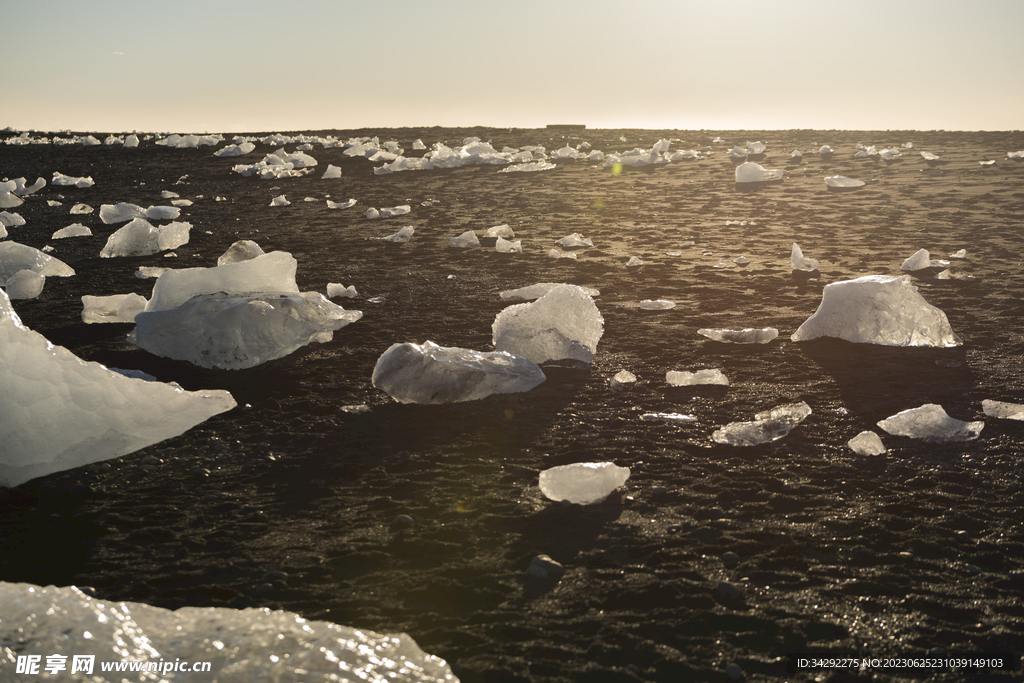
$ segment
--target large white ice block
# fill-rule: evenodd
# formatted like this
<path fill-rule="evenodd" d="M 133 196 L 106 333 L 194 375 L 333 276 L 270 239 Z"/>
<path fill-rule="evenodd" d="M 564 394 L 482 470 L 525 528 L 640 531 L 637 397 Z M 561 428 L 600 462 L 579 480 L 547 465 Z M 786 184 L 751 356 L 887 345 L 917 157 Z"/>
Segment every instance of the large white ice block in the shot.
<path fill-rule="evenodd" d="M 547 498 L 556 501 L 566 500 L 572 503 L 584 505 L 598 503 L 602 501 L 616 489 L 624 484 L 630 476 L 630 468 L 620 467 L 608 461 L 600 463 L 578 463 L 551 468 L 541 472 L 539 476 L 539 485 L 542 492 Z"/>
<path fill-rule="evenodd" d="M 477 400 L 495 393 L 514 393 L 528 391 L 545 380 L 545 376 L 537 364 L 524 358 L 503 352 L 485 352 L 453 347 L 443 347 L 428 341 L 421 345 L 409 343 L 393 344 L 379 357 L 372 375 L 372 384 L 402 403 L 438 404 Z"/>
<path fill-rule="evenodd" d="M 949 416 L 939 404 L 925 404 L 920 407 L 903 411 L 877 423 L 879 427 L 891 434 L 925 440 L 942 442 L 975 440 L 979 436 L 984 426 L 984 421 L 966 422 L 957 420 Z"/>
<path fill-rule="evenodd" d="M 136 327 L 129 336 L 129 341 L 156 355 L 190 362 L 201 367 L 233 370 L 249 368 L 289 354 L 312 342 L 325 342 L 333 339 L 333 332 L 362 317 L 361 311 L 347 311 L 316 292 L 233 295 L 219 292 L 214 294 L 201 294 L 174 308 L 141 312 L 135 318 Z"/>
<path fill-rule="evenodd" d="M 603 334 L 603 318 L 593 300 L 582 288 L 571 285 L 560 285 L 533 302 L 509 306 L 498 314 L 492 326 L 493 340 L 496 349 L 525 357 L 537 364 L 552 360 L 574 359 L 588 363 L 592 361 L 599 341 Z"/>
<path fill-rule="evenodd" d="M 169 270 L 161 275 L 156 282 L 146 311 L 154 311 L 176 308 L 194 296 L 222 292 L 233 294 L 295 293 L 299 290 L 295 280 L 297 263 L 290 253 L 275 251 L 248 260 L 207 268 L 193 268 Z"/>
<path fill-rule="evenodd" d="M 946 316 L 942 311 L 926 302 L 912 283 L 910 276 L 891 276 L 873 275 L 826 285 L 817 311 L 801 325 L 791 337 L 792 341 L 805 341 L 825 336 L 838 338 L 853 342 L 897 346 L 927 346 L 950 347 L 960 345 L 961 341 L 953 332 Z"/>
<path fill-rule="evenodd" d="M 24 326 L 4 293 L 0 292 L 0 375 L 4 378 L 0 397 L 0 484 L 15 486 L 30 479 L 100 461 L 117 457 L 182 433 L 210 417 L 235 407 L 235 402 L 227 391 L 185 391 L 169 384 L 127 378 L 96 363 L 83 361 L 63 347 L 52 345 L 46 338 Z"/>
<path fill-rule="evenodd" d="M 4 619 L 0 626 L 0 642 L 18 643 L 17 655 L 40 657 L 40 675 L 13 676 L 15 662 L 6 660 L 3 665 L 15 680 L 51 679 L 77 683 L 110 680 L 100 670 L 101 662 L 138 663 L 149 670 L 116 676 L 117 681 L 192 683 L 290 683 L 304 681 L 359 681 L 365 683 L 453 683 L 457 680 L 444 660 L 423 652 L 407 634 L 382 634 L 323 621 L 308 621 L 295 613 L 262 608 L 184 607 L 173 611 L 140 603 L 92 599 L 76 588 L 0 582 L 0 602 L 4 607 Z M 92 675 L 70 673 L 75 655 L 96 654 Z M 53 677 L 43 672 L 50 655 L 63 656 L 68 669 Z M 209 668 L 200 672 L 171 670 L 176 663 L 209 663 Z"/>
<path fill-rule="evenodd" d="M 12 241 L 0 242 L 0 282 L 5 282 L 21 270 L 30 270 L 45 277 L 53 276 L 64 277 L 73 276 L 76 272 L 65 263 L 44 253 L 37 249 Z"/>

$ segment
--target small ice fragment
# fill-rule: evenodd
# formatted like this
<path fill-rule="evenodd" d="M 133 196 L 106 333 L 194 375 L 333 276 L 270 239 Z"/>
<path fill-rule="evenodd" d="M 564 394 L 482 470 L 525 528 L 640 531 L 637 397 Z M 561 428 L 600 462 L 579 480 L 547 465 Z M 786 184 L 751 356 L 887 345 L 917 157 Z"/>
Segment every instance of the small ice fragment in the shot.
<path fill-rule="evenodd" d="M 380 209 L 379 214 L 380 218 L 387 218 L 407 214 L 411 212 L 411 205 L 399 205 L 401 206 L 387 207 Z"/>
<path fill-rule="evenodd" d="M 145 310 L 148 300 L 143 296 L 132 293 L 119 295 L 101 296 L 82 295 L 81 299 L 83 304 L 82 321 L 87 324 L 102 323 L 129 323 L 134 322 L 135 316 Z"/>
<path fill-rule="evenodd" d="M 749 264 L 750 260 L 744 256 L 740 256 L 733 260 L 734 263 L 740 266 L 744 266 Z"/>
<path fill-rule="evenodd" d="M 630 477 L 630 468 L 619 467 L 609 461 L 601 463 L 578 463 L 551 468 L 541 472 L 539 476 L 539 485 L 542 492 L 548 499 L 559 502 L 565 500 L 575 504 L 585 505 L 598 503 L 604 500 L 617 488 L 623 485 Z"/>
<path fill-rule="evenodd" d="M 642 300 L 639 304 L 639 308 L 646 310 L 668 310 L 673 308 L 677 305 L 674 302 L 666 300 L 662 300 Z"/>
<path fill-rule="evenodd" d="M 672 386 L 719 385 L 729 386 L 730 382 L 720 369 L 703 369 L 695 372 L 681 371 L 667 371 L 665 379 L 666 383 Z"/>
<path fill-rule="evenodd" d="M 515 236 L 514 233 L 507 223 L 502 225 L 494 226 L 487 229 L 484 235 L 485 238 L 503 238 L 509 240 Z"/>
<path fill-rule="evenodd" d="M 551 249 L 547 255 L 550 258 L 556 258 L 554 259 L 564 258 L 577 259 L 578 255 L 575 253 L 566 253 L 560 252 L 556 249 Z"/>
<path fill-rule="evenodd" d="M 177 198 L 181 195 L 172 191 L 165 190 L 161 192 L 161 198 L 166 199 L 170 199 Z"/>
<path fill-rule="evenodd" d="M 593 247 L 594 245 L 592 239 L 588 238 L 584 238 L 582 234 L 578 233 L 574 233 L 556 241 L 556 244 L 560 246 L 564 249 L 568 248 L 589 247 Z"/>
<path fill-rule="evenodd" d="M 629 385 L 635 384 L 637 381 L 637 377 L 632 373 L 625 370 L 621 370 L 613 376 L 609 382 L 610 388 L 617 389 Z"/>
<path fill-rule="evenodd" d="M 811 414 L 811 409 L 805 401 L 799 403 L 782 405 L 772 410 L 756 414 L 753 422 L 733 422 L 712 433 L 712 438 L 715 442 L 735 446 L 752 446 L 777 440 L 784 437 L 798 424 Z"/>
<path fill-rule="evenodd" d="M 666 256 L 674 257 L 678 257 L 682 256 L 682 252 L 678 251 L 672 251 L 670 252 L 666 252 Z"/>
<path fill-rule="evenodd" d="M 639 418 L 644 421 L 660 421 L 681 423 L 697 421 L 697 417 L 691 414 L 669 413 L 644 413 Z"/>
<path fill-rule="evenodd" d="M 864 186 L 866 182 L 859 180 L 843 176 L 836 176 L 826 177 L 824 180 L 829 188 L 855 188 Z"/>
<path fill-rule="evenodd" d="M 467 231 L 458 236 L 450 238 L 450 246 L 457 248 L 472 248 L 481 246 L 479 240 L 474 231 Z"/>
<path fill-rule="evenodd" d="M 329 209 L 345 209 L 355 205 L 357 200 L 351 199 L 345 202 L 335 202 L 328 199 L 326 203 Z"/>
<path fill-rule="evenodd" d="M 264 254 L 264 250 L 255 242 L 251 240 L 240 240 L 233 243 L 218 259 L 217 266 L 239 262 L 253 259 Z"/>
<path fill-rule="evenodd" d="M 884 455 L 887 451 L 878 434 L 872 431 L 866 430 L 860 433 L 848 441 L 848 445 L 856 454 L 864 456 Z"/>
<path fill-rule="evenodd" d="M 269 206 L 274 207 L 285 206 L 290 205 L 290 201 L 285 198 L 287 197 L 283 194 L 273 198 Z"/>
<path fill-rule="evenodd" d="M 877 423 L 880 428 L 893 435 L 906 436 L 923 440 L 944 442 L 951 441 L 965 441 L 977 439 L 984 426 L 984 421 L 968 422 L 960 421 L 949 416 L 939 404 L 926 404 L 919 407 L 903 411 Z"/>
<path fill-rule="evenodd" d="M 502 300 L 533 300 L 543 296 L 555 288 L 563 285 L 566 283 L 538 283 L 536 284 L 512 290 L 506 290 L 499 293 Z M 582 290 L 590 296 L 595 297 L 600 295 L 600 291 L 596 289 L 583 286 L 579 286 Z"/>
<path fill-rule="evenodd" d="M 375 208 L 368 208 L 365 213 L 366 218 L 371 219 L 375 219 L 380 217 L 380 212 Z"/>
<path fill-rule="evenodd" d="M 940 156 L 930 152 L 924 151 L 919 152 L 924 159 L 924 160 L 929 161 L 936 161 L 942 158 Z"/>
<path fill-rule="evenodd" d="M 533 172 L 549 170 L 556 168 L 556 164 L 550 162 L 540 161 L 534 161 L 523 163 L 513 164 L 497 171 L 501 173 L 520 172 Z"/>
<path fill-rule="evenodd" d="M 626 264 L 627 267 L 635 267 L 644 265 L 644 261 L 643 261 L 637 257 L 633 256 L 628 261 Z"/>
<path fill-rule="evenodd" d="M 762 344 L 768 343 L 778 337 L 778 330 L 775 328 L 770 328 L 756 329 L 748 328 L 740 330 L 724 329 L 705 329 L 697 330 L 699 334 L 715 341 L 728 343 L 751 344 L 753 343 Z"/>
<path fill-rule="evenodd" d="M 984 161 L 979 161 L 978 163 L 983 166 L 990 166 L 995 164 L 995 160 L 982 160 Z"/>
<path fill-rule="evenodd" d="M 801 249 L 795 241 L 792 245 L 791 258 L 791 265 L 794 270 L 812 272 L 818 269 L 819 265 L 819 260 L 804 257 Z"/>
<path fill-rule="evenodd" d="M 321 179 L 333 179 L 340 178 L 342 174 L 341 168 L 333 165 L 329 163 Z"/>
<path fill-rule="evenodd" d="M 140 279 L 157 278 L 169 269 L 160 267 L 142 266 L 136 271 L 135 276 Z"/>
<path fill-rule="evenodd" d="M 949 258 L 962 259 L 966 259 L 967 255 L 966 249 L 961 249 L 954 253 L 949 255 Z"/>
<path fill-rule="evenodd" d="M 547 379 L 538 365 L 524 358 L 500 351 L 484 352 L 461 348 L 443 347 L 428 341 L 421 345 L 408 343 L 391 345 L 379 358 L 372 374 L 373 386 L 384 391 L 400 403 L 441 404 L 477 400 L 496 393 L 514 393 L 528 391 Z"/>
<path fill-rule="evenodd" d="M 0 226 L 5 227 L 18 227 L 26 225 L 26 220 L 19 214 L 14 212 L 2 211 L 0 214 Z"/>
<path fill-rule="evenodd" d="M 1020 420 L 1024 420 L 1024 405 L 1020 404 L 984 399 L 982 403 L 983 410 L 985 414 L 991 417 L 1003 419 Z"/>
<path fill-rule="evenodd" d="M 735 181 L 737 184 L 758 183 L 781 180 L 783 176 L 783 171 L 776 169 L 767 169 L 753 162 L 747 161 L 737 166 L 735 170 Z"/>
<path fill-rule="evenodd" d="M 70 211 L 70 214 L 88 214 L 93 213 L 94 209 L 90 206 L 86 204 L 82 203 L 78 203 L 73 206 Z"/>
<path fill-rule="evenodd" d="M 353 298 L 359 296 L 354 285 L 346 286 L 336 283 L 328 283 L 327 288 L 327 297 L 330 298 L 338 297 Z"/>
<path fill-rule="evenodd" d="M 521 240 L 517 240 L 513 242 L 498 236 L 495 245 L 495 250 L 501 253 L 522 253 L 522 247 Z"/>
<path fill-rule="evenodd" d="M 828 145 L 822 145 L 819 149 L 819 154 L 823 156 L 833 154 L 833 149 Z"/>
<path fill-rule="evenodd" d="M 924 269 L 930 267 L 931 262 L 929 253 L 927 249 L 922 248 L 906 259 L 901 266 L 901 270 L 906 271 L 915 271 Z"/>
<path fill-rule="evenodd" d="M 396 243 L 404 243 L 408 242 L 415 231 L 414 226 L 405 226 L 397 232 L 385 238 L 385 241 Z"/>

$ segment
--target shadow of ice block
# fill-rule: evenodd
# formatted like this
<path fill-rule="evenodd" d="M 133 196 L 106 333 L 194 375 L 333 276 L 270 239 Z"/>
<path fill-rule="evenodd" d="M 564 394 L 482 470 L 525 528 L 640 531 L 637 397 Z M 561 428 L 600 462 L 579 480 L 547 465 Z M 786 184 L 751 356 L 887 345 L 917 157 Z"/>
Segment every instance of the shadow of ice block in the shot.
<path fill-rule="evenodd" d="M 539 476 L 539 485 L 542 492 L 549 499 L 555 501 L 567 500 L 571 503 L 583 505 L 598 503 L 604 500 L 617 488 L 623 485 L 630 477 L 630 468 L 620 467 L 610 462 L 601 463 L 576 463 L 552 468 L 542 471 Z"/>

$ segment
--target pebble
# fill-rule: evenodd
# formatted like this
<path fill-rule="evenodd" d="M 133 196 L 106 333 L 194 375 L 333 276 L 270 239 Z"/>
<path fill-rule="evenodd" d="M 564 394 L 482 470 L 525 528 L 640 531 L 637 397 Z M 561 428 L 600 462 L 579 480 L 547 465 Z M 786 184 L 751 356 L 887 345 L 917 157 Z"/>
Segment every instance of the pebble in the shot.
<path fill-rule="evenodd" d="M 391 525 L 392 528 L 405 528 L 413 526 L 414 522 L 413 518 L 411 516 L 403 514 L 399 514 L 392 520 Z"/>
<path fill-rule="evenodd" d="M 726 673 L 730 680 L 739 680 L 743 679 L 744 675 L 742 668 L 738 665 L 734 663 L 730 663 L 726 668 Z"/>

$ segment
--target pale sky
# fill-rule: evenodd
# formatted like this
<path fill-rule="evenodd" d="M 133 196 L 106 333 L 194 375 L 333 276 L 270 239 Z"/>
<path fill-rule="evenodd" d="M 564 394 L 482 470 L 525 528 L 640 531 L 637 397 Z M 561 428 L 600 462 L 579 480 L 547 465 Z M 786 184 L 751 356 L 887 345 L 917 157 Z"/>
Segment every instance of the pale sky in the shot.
<path fill-rule="evenodd" d="M 0 127 L 46 131 L 251 132 L 425 126 L 541 127 L 554 123 L 582 123 L 591 128 L 756 129 L 879 129 L 1020 130 L 1024 111 L 1024 0 L 516 0 L 507 4 L 474 0 L 178 0 L 169 3 L 146 0 L 50 1 L 0 0 L 6 88 L 0 98 Z"/>

